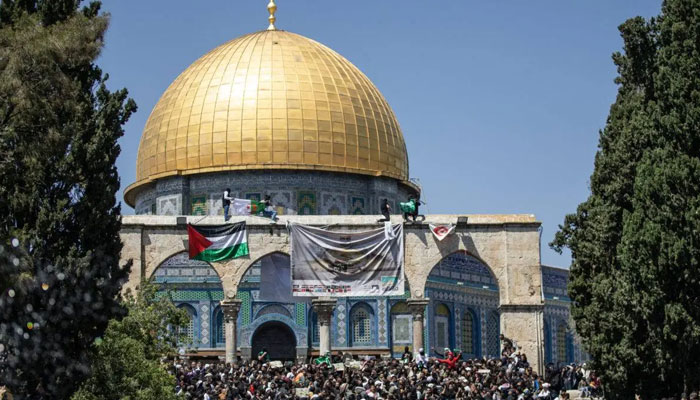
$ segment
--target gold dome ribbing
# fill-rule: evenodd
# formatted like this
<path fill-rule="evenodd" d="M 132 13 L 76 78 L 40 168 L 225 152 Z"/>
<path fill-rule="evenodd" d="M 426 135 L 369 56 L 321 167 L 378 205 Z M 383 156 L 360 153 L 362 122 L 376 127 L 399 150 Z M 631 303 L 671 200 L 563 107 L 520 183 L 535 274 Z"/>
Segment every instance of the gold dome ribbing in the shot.
<path fill-rule="evenodd" d="M 389 105 L 371 81 L 350 62 L 334 51 L 312 40 L 293 33 L 276 30 L 268 30 L 247 35 L 233 40 L 213 50 L 196 61 L 171 84 L 154 108 L 146 124 L 140 143 L 137 160 L 137 182 L 127 188 L 127 193 L 155 178 L 217 171 L 263 169 L 295 169 L 346 172 L 396 178 L 404 181 L 408 179 L 408 161 L 404 140 L 398 123 Z"/>

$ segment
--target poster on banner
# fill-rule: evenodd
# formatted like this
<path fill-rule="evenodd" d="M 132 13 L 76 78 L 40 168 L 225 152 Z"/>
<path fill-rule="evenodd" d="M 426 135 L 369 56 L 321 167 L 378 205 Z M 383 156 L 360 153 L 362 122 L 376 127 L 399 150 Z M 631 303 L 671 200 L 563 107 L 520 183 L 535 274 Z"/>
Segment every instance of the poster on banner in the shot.
<path fill-rule="evenodd" d="M 280 361 L 270 361 L 269 364 L 270 368 L 283 368 L 283 363 Z"/>
<path fill-rule="evenodd" d="M 327 296 L 336 297 L 404 295 L 404 264 L 403 225 L 399 224 L 363 232 L 338 232 L 297 224 L 290 224 L 291 250 L 290 256 L 292 281 L 292 292 L 295 297 L 308 297 Z"/>

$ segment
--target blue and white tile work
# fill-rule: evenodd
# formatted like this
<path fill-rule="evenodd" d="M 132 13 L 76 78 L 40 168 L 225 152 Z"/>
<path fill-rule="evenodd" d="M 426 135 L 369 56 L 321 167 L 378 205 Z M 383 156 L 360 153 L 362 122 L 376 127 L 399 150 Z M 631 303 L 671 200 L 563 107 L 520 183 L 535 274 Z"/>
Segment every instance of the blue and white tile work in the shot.
<path fill-rule="evenodd" d="M 583 349 L 579 338 L 576 334 L 573 321 L 570 314 L 571 300 L 567 293 L 567 287 L 570 270 L 542 265 L 543 292 L 545 304 L 544 311 L 544 332 L 545 362 L 557 365 L 588 360 L 589 356 Z"/>
<path fill-rule="evenodd" d="M 161 179 L 139 191 L 135 197 L 135 214 L 177 215 L 223 215 L 221 200 L 223 189 L 231 188 L 233 197 L 258 199 L 269 194 L 280 215 L 289 214 L 343 215 L 356 214 L 379 214 L 379 206 L 382 199 L 386 198 L 394 208 L 393 213 L 399 213 L 395 205 L 407 199 L 410 194 L 416 194 L 413 188 L 391 178 L 317 171 L 268 170 L 270 171 L 238 171 L 169 177 Z"/>
<path fill-rule="evenodd" d="M 206 262 L 195 260 L 190 260 L 188 254 L 184 252 L 170 257 L 155 270 L 153 277 L 154 284 L 161 286 L 157 296 L 170 298 L 176 306 L 187 311 L 191 320 L 191 331 L 187 331 L 191 343 L 183 344 L 185 346 L 203 349 L 224 347 L 223 332 L 223 319 L 220 314 L 219 304 L 223 297 L 223 290 L 219 276 L 213 268 Z"/>
<path fill-rule="evenodd" d="M 463 252 L 457 252 L 446 257 L 431 270 L 426 287 L 426 297 L 430 299 L 426 329 L 426 350 L 433 356 L 442 356 L 445 347 L 452 349 L 472 349 L 467 354 L 472 357 L 492 356 L 499 354 L 498 343 L 498 286 L 495 278 L 487 266 L 475 257 Z M 470 326 L 463 326 L 466 311 L 475 317 L 471 319 Z"/>
<path fill-rule="evenodd" d="M 426 351 L 432 356 L 442 356 L 444 347 L 463 350 L 468 357 L 497 356 L 500 351 L 499 333 L 500 328 L 498 284 L 490 269 L 476 257 L 464 252 L 457 252 L 446 257 L 431 269 L 424 294 L 430 301 L 425 311 L 424 332 Z M 412 350 L 412 317 L 406 302 L 410 292 L 408 288 L 405 295 L 392 297 L 339 298 L 331 320 L 332 345 L 335 350 L 373 353 L 380 352 L 399 357 L 406 346 Z M 156 284 L 162 285 L 159 296 L 167 296 L 179 307 L 187 311 L 192 319 L 188 329 L 192 347 L 202 350 L 224 348 L 223 317 L 218 303 L 224 298 L 221 281 L 215 270 L 206 262 L 189 259 L 185 252 L 170 257 L 155 270 L 153 277 Z M 243 353 L 249 352 L 256 330 L 266 322 L 277 321 L 288 325 L 296 338 L 298 350 L 303 354 L 318 348 L 318 326 L 316 317 L 308 302 L 284 303 L 267 301 L 260 296 L 261 263 L 257 262 L 249 269 L 239 284 L 237 297 L 243 301 L 238 318 L 238 343 Z M 570 300 L 565 293 L 569 270 L 543 266 L 544 322 L 545 362 L 558 364 L 587 360 L 589 356 L 581 349 L 580 340 L 576 337 L 570 315 Z M 284 198 L 291 198 L 291 193 L 280 191 L 274 195 Z"/>

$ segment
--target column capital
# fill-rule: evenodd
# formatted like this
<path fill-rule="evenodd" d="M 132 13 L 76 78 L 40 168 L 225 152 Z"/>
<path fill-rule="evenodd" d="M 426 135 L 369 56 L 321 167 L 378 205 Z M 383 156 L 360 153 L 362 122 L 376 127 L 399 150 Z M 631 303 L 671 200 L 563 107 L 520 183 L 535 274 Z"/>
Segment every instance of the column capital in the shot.
<path fill-rule="evenodd" d="M 233 298 L 235 299 L 230 299 L 222 300 L 220 303 L 224 316 L 225 322 L 235 322 L 241 307 L 242 300 Z"/>
<path fill-rule="evenodd" d="M 413 316 L 414 320 L 422 320 L 423 318 L 426 306 L 429 304 L 430 300 L 428 299 L 416 299 L 412 298 L 406 300 L 408 307 L 410 311 Z"/>
<path fill-rule="evenodd" d="M 328 297 L 322 297 L 320 298 L 316 298 L 311 301 L 312 306 L 318 317 L 319 323 L 320 325 L 328 324 L 337 303 L 337 299 Z"/>

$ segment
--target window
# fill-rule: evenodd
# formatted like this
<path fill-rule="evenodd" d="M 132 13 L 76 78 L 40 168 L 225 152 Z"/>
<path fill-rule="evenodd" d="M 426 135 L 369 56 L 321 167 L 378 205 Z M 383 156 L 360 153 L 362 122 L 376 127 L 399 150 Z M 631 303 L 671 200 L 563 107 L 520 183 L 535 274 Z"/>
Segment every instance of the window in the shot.
<path fill-rule="evenodd" d="M 217 308 L 214 314 L 215 327 L 214 330 L 214 338 L 213 343 L 215 346 L 221 344 L 225 344 L 224 318 L 223 312 L 222 312 L 221 308 Z"/>
<path fill-rule="evenodd" d="M 566 326 L 564 323 L 560 323 L 557 328 L 557 362 L 562 363 L 566 361 Z"/>
<path fill-rule="evenodd" d="M 500 317 L 497 311 L 490 311 L 487 316 L 487 328 L 486 332 L 487 336 L 487 344 L 488 356 L 495 357 L 500 357 L 500 340 L 499 336 L 500 332 Z"/>
<path fill-rule="evenodd" d="M 395 304 L 391 307 L 392 339 L 393 353 L 401 355 L 407 345 L 412 350 L 412 338 L 413 334 L 412 325 L 412 316 L 406 302 L 401 301 Z"/>
<path fill-rule="evenodd" d="M 438 304 L 435 308 L 435 334 L 436 338 L 435 342 L 436 348 L 435 350 L 442 354 L 443 349 L 449 347 L 449 339 L 450 309 L 444 304 Z"/>
<path fill-rule="evenodd" d="M 317 314 L 316 313 L 312 311 L 311 314 L 311 323 L 312 335 L 311 335 L 313 344 L 314 343 L 319 343 L 320 341 L 320 328 Z"/>
<path fill-rule="evenodd" d="M 364 305 L 357 305 L 353 310 L 351 318 L 353 339 L 353 344 L 363 345 L 367 345 L 371 344 L 372 335 L 371 334 L 371 322 L 370 318 L 371 312 L 368 306 Z"/>
<path fill-rule="evenodd" d="M 462 331 L 462 346 L 461 350 L 466 354 L 475 354 L 474 348 L 475 348 L 473 341 L 474 327 L 474 317 L 470 310 L 466 310 L 463 314 L 461 329 Z"/>
<path fill-rule="evenodd" d="M 182 344 L 194 344 L 195 334 L 195 324 L 196 312 L 193 307 L 186 304 L 179 306 L 179 308 L 183 309 L 187 312 L 188 316 L 188 321 L 184 326 L 180 328 L 179 333 L 179 337 Z"/>

